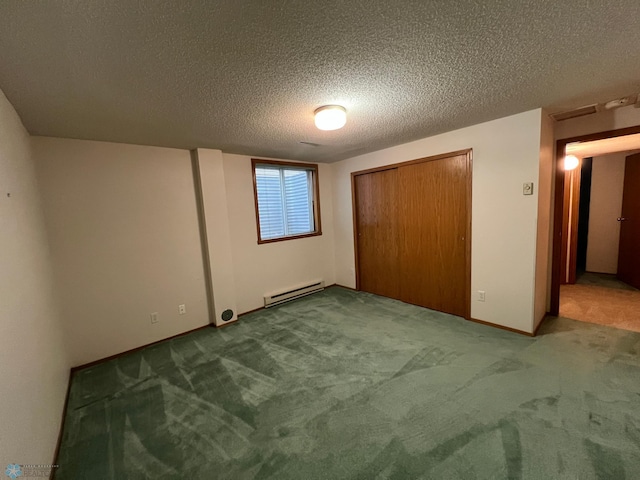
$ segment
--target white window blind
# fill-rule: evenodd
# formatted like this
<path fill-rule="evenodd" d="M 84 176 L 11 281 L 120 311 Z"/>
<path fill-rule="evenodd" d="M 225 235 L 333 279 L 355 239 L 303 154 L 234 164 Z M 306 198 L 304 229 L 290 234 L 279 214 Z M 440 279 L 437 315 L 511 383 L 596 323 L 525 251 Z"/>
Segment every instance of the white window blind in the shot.
<path fill-rule="evenodd" d="M 255 169 L 260 235 L 263 240 L 306 234 L 315 232 L 313 198 L 313 176 L 312 171 L 300 168 L 283 167 L 266 165 L 257 165 Z"/>

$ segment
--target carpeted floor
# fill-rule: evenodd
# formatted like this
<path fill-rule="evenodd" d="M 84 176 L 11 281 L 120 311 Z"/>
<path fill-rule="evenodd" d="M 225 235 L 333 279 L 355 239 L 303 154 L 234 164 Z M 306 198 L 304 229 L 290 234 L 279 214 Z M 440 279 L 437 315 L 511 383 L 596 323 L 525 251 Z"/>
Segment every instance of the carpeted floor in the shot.
<path fill-rule="evenodd" d="M 637 289 L 617 279 L 616 275 L 592 272 L 583 272 L 578 275 L 576 282 L 578 284 L 584 285 L 605 287 L 607 288 L 639 292 Z"/>
<path fill-rule="evenodd" d="M 560 315 L 566 318 L 640 332 L 640 291 L 616 279 L 614 275 L 586 273 L 579 277 L 575 285 L 561 285 L 560 302 Z"/>
<path fill-rule="evenodd" d="M 295 302 L 244 316 L 237 324 L 221 329 L 204 329 L 74 374 L 59 460 L 58 479 L 279 479 L 640 479 L 640 334 L 561 318 L 547 321 L 538 337 L 530 338 L 384 298 L 335 287 Z"/>

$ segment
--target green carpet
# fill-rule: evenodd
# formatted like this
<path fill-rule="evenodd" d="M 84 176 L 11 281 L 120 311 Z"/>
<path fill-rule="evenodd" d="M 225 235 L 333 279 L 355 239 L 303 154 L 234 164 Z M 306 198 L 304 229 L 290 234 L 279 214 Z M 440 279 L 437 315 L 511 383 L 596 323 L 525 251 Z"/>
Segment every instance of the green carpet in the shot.
<path fill-rule="evenodd" d="M 563 319 L 549 321 L 537 338 L 529 338 L 381 297 L 335 287 L 297 301 L 242 317 L 238 323 L 222 329 L 204 329 L 75 373 L 73 378 L 56 479 L 65 479 L 453 479 L 640 479 L 640 334 Z"/>

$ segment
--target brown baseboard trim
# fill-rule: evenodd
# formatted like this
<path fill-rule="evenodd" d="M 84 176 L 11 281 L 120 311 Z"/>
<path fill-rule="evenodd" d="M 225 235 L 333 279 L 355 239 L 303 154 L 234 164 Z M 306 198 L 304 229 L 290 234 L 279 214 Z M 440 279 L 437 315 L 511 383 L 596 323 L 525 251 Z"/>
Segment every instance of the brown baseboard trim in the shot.
<path fill-rule="evenodd" d="M 239 318 L 246 315 L 260 311 L 265 309 L 264 305 L 263 307 L 261 307 L 241 313 L 238 314 L 238 318 Z"/>
<path fill-rule="evenodd" d="M 526 336 L 531 337 L 535 336 L 535 334 L 505 326 L 473 318 L 468 318 L 468 320 L 477 323 L 501 329 Z"/>
<path fill-rule="evenodd" d="M 235 320 L 233 321 L 229 321 L 219 325 L 212 324 L 211 326 L 217 329 L 220 328 L 222 328 L 237 323 L 238 319 Z M 238 317 L 239 319 L 240 315 L 238 315 Z"/>
<path fill-rule="evenodd" d="M 63 437 L 65 421 L 66 421 L 66 412 L 67 412 L 70 394 L 71 384 L 73 373 L 73 369 L 70 369 L 68 378 L 68 382 L 66 394 L 62 413 L 61 420 L 57 442 L 55 450 L 52 465 L 59 465 L 58 461 Z M 49 476 L 50 480 L 54 480 L 57 468 L 52 468 Z"/>
<path fill-rule="evenodd" d="M 208 328 L 215 327 L 215 325 L 211 324 L 207 324 L 207 325 L 200 327 L 184 332 L 147 344 L 104 358 L 84 364 L 77 366 L 71 368 L 71 373 L 103 363 L 117 358 L 143 349 L 157 344 L 165 341 L 174 339 L 201 330 Z"/>
<path fill-rule="evenodd" d="M 339 284 L 335 283 L 337 284 L 333 284 L 329 286 L 332 287 L 338 287 L 346 289 L 353 291 L 357 291 L 359 290 L 350 287 Z"/>
<path fill-rule="evenodd" d="M 550 312 L 546 312 L 545 316 L 544 316 L 536 327 L 534 331 L 532 336 L 537 336 L 538 332 L 547 318 L 547 317 L 551 316 Z"/>

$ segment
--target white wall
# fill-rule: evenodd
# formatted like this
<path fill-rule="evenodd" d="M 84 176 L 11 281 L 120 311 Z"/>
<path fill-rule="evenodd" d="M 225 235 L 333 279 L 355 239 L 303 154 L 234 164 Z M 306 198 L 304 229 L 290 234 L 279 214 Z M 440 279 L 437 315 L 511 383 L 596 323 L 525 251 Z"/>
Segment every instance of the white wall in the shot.
<path fill-rule="evenodd" d="M 232 248 L 238 311 L 243 313 L 263 306 L 263 295 L 319 279 L 324 279 L 327 285 L 335 283 L 333 217 L 331 173 L 332 165 L 326 164 L 319 164 L 320 203 L 323 235 L 257 245 L 257 230 L 250 156 L 223 154 Z"/>
<path fill-rule="evenodd" d="M 640 109 L 632 106 L 628 106 L 612 110 L 607 110 L 594 114 L 567 120 L 555 123 L 555 139 L 562 139 L 606 131 L 630 127 L 640 125 Z"/>
<path fill-rule="evenodd" d="M 52 464 L 68 382 L 70 362 L 67 356 L 54 297 L 48 247 L 28 135 L 14 109 L 0 90 L 0 336 L 3 340 L 0 352 L 0 383 L 2 390 L 0 398 L 0 465 L 3 470 L 8 463 L 31 464 Z"/>
<path fill-rule="evenodd" d="M 626 153 L 618 153 L 593 158 L 591 192 L 589 218 L 589 228 L 587 250 L 587 271 L 613 274 L 617 273 L 620 224 L 616 219 L 621 216 Z"/>
<path fill-rule="evenodd" d="M 45 213 L 64 327 L 71 349 L 72 363 L 76 366 L 112 355 L 205 325 L 209 323 L 196 199 L 190 153 L 184 150 L 54 138 L 31 137 L 45 209 Z M 150 312 L 159 312 L 159 322 L 151 325 Z M 187 315 L 178 315 L 178 305 L 185 303 Z"/>
<path fill-rule="evenodd" d="M 212 302 L 210 313 L 212 321 L 215 325 L 220 325 L 237 320 L 236 288 L 232 255 L 231 240 L 223 155 L 220 150 L 198 149 L 192 153 L 198 184 L 196 188 L 200 191 L 201 211 L 201 229 L 202 239 L 206 244 L 205 262 L 207 267 L 205 274 L 210 277 L 210 295 Z M 224 310 L 231 310 L 235 314 L 225 322 L 222 317 Z"/>
<path fill-rule="evenodd" d="M 553 215 L 553 201 L 555 162 L 554 124 L 550 117 L 543 112 L 541 122 L 539 176 L 537 184 L 538 194 L 538 209 L 535 275 L 535 294 L 533 320 L 534 331 L 545 316 L 549 308 L 551 278 L 553 227 L 552 223 Z"/>
<path fill-rule="evenodd" d="M 336 283 L 351 287 L 355 287 L 353 230 L 350 172 L 469 148 L 473 149 L 472 256 L 472 290 L 471 317 L 527 332 L 532 332 L 533 323 L 538 198 L 538 188 L 532 196 L 522 196 L 523 182 L 537 182 L 539 176 L 541 119 L 542 111 L 538 109 L 356 157 L 332 164 L 333 178 L 336 271 Z M 478 289 L 486 291 L 486 302 L 476 301 Z"/>

